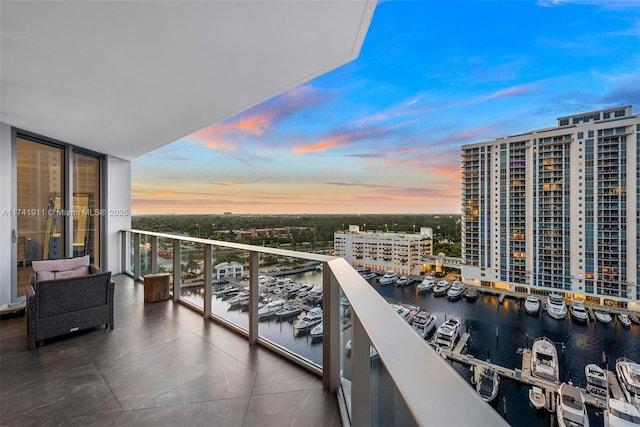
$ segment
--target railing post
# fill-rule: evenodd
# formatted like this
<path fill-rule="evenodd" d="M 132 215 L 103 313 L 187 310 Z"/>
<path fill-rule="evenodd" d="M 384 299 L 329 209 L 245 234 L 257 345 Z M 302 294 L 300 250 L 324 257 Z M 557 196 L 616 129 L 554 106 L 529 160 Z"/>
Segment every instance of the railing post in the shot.
<path fill-rule="evenodd" d="M 352 312 L 352 332 L 351 365 L 351 426 L 372 426 L 371 368 L 370 341 L 363 326 L 355 312 Z"/>
<path fill-rule="evenodd" d="M 340 304 L 339 300 L 340 288 L 338 283 L 330 268 L 329 263 L 325 262 L 323 265 L 323 384 L 332 394 L 336 390 L 340 383 Z"/>
<path fill-rule="evenodd" d="M 158 258 L 157 260 L 158 254 L 158 240 L 157 236 L 150 236 L 150 263 L 151 273 L 155 274 L 156 273 L 158 272 Z"/>
<path fill-rule="evenodd" d="M 259 289 L 259 252 L 249 252 L 249 291 L 250 295 L 249 304 L 249 335 L 248 340 L 251 345 L 256 344 L 258 339 L 258 311 Z"/>
<path fill-rule="evenodd" d="M 136 233 L 133 235 L 134 240 L 133 244 L 134 246 L 133 251 L 134 263 L 133 270 L 134 280 L 139 280 L 141 277 L 141 262 L 140 239 L 140 234 Z"/>
<path fill-rule="evenodd" d="M 179 300 L 181 291 L 181 242 L 178 238 L 173 241 L 173 301 L 176 302 Z"/>
<path fill-rule="evenodd" d="M 212 312 L 212 244 L 205 244 L 204 247 L 204 302 L 203 311 L 204 319 L 208 319 Z"/>

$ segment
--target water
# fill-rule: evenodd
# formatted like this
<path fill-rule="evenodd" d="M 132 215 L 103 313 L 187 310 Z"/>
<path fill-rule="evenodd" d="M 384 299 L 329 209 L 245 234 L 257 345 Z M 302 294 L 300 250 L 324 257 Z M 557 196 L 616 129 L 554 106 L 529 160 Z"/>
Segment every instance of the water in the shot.
<path fill-rule="evenodd" d="M 614 322 L 607 324 L 589 322 L 585 325 L 573 322 L 568 316 L 563 320 L 554 320 L 544 313 L 536 317 L 528 315 L 517 301 L 507 298 L 500 305 L 497 296 L 481 294 L 477 302 L 468 302 L 463 299 L 452 302 L 443 297 L 437 298 L 431 294 L 419 295 L 415 286 L 399 287 L 392 285 L 381 286 L 375 280 L 370 284 L 385 298 L 419 306 L 434 313 L 438 318 L 437 325 L 443 323 L 446 317 L 455 316 L 462 320 L 462 331 L 470 333 L 470 338 L 465 352 L 481 359 L 490 358 L 492 362 L 512 369 L 522 367 L 522 356 L 516 352 L 520 347 L 529 348 L 537 337 L 545 336 L 557 343 L 560 359 L 560 381 L 572 380 L 574 384 L 585 387 L 584 366 L 591 362 L 603 366 L 603 352 L 610 369 L 614 370 L 616 359 L 624 356 L 640 362 L 640 328 L 637 324 L 626 329 Z M 493 405 L 494 409 L 503 415 L 505 400 L 507 408 L 506 420 L 513 426 L 551 426 L 551 415 L 545 411 L 536 414 L 529 406 L 527 385 L 502 378 L 500 386 L 500 392 Z M 278 322 L 273 320 L 260 323 L 260 334 L 320 365 L 322 358 L 322 345 L 307 336 L 294 337 L 292 321 Z M 247 314 L 239 311 L 227 311 L 227 304 L 214 298 L 213 311 L 247 327 Z M 312 271 L 293 276 L 293 280 L 300 280 L 320 285 L 323 273 Z M 589 408 L 591 426 L 603 426 L 603 419 L 601 411 Z M 471 374 L 468 367 L 453 362 L 453 368 L 469 382 Z"/>

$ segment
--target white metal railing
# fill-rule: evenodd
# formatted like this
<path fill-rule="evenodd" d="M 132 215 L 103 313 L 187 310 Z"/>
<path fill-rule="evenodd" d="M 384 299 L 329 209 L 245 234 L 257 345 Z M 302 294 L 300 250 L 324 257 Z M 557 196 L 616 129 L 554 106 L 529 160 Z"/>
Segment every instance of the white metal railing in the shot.
<path fill-rule="evenodd" d="M 191 308 L 201 310 L 206 319 L 212 318 L 229 326 L 229 322 L 211 314 L 212 285 L 212 247 L 236 249 L 247 252 L 249 260 L 249 282 L 250 294 L 248 331 L 235 327 L 253 344 L 258 343 L 269 347 L 280 355 L 322 375 L 324 385 L 332 392 L 340 391 L 349 402 L 340 408 L 350 407 L 350 414 L 342 414 L 342 420 L 357 426 L 378 425 L 374 409 L 372 388 L 376 383 L 372 380 L 370 344 L 374 347 L 415 423 L 419 425 L 444 425 L 453 426 L 486 425 L 508 425 L 458 374 L 454 369 L 416 334 L 412 329 L 366 281 L 342 258 L 316 254 L 137 230 L 123 230 L 122 244 L 124 272 L 131 273 L 131 253 L 133 257 L 133 274 L 136 279 L 141 277 L 140 237 L 145 235 L 150 241 L 151 254 L 150 267 L 152 273 L 157 271 L 158 238 L 167 239 L 173 242 L 173 302 L 181 301 L 181 271 L 180 258 L 181 242 L 190 242 L 203 245 L 205 273 L 204 290 L 204 305 L 202 309 L 189 304 Z M 324 316 L 322 366 L 318 366 L 259 336 L 258 329 L 258 264 L 260 253 L 301 259 L 323 263 L 323 310 Z M 349 388 L 341 389 L 341 357 L 342 353 L 339 290 L 349 299 L 351 310 L 351 334 L 352 340 Z"/>

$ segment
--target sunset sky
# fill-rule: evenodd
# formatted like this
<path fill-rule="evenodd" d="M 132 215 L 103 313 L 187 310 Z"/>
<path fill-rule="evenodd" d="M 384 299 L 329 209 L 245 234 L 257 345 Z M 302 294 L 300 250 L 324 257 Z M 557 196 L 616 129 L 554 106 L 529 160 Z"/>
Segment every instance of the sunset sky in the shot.
<path fill-rule="evenodd" d="M 387 1 L 378 4 L 359 59 L 221 123 L 217 123 L 135 160 L 132 167 L 132 209 L 134 214 L 165 213 L 349 213 L 460 213 L 460 146 L 555 125 L 557 117 L 619 105 L 633 105 L 634 113 L 640 113 L 640 1 L 468 1 Z"/>

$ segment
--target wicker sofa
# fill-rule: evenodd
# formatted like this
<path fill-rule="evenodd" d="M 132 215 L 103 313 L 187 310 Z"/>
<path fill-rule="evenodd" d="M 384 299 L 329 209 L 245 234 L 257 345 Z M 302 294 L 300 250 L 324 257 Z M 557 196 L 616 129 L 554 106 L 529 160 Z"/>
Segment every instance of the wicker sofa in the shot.
<path fill-rule="evenodd" d="M 107 328 L 113 329 L 114 325 L 113 307 L 114 287 L 110 272 L 101 272 L 99 268 L 89 264 L 89 256 L 65 260 L 33 261 L 32 266 L 34 270 L 31 277 L 31 283 L 27 288 L 27 329 L 30 349 L 32 350 L 45 339 L 55 337 L 77 331 L 103 325 Z"/>

